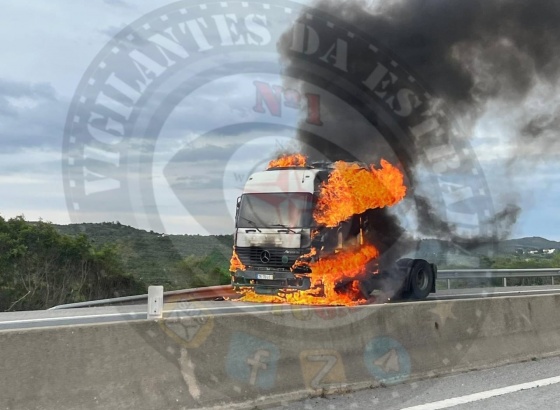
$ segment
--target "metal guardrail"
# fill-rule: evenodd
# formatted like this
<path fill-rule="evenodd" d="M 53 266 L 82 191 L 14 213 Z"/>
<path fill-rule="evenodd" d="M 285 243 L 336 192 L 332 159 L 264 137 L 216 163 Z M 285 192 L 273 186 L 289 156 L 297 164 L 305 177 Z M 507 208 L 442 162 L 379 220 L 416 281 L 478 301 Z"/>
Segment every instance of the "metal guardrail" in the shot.
<path fill-rule="evenodd" d="M 537 268 L 535 269 L 466 269 L 444 270 L 438 270 L 437 276 L 437 280 L 447 280 L 447 288 L 450 289 L 451 280 L 464 279 L 503 279 L 503 287 L 507 286 L 507 279 L 512 278 L 546 277 L 551 277 L 551 284 L 554 285 L 556 277 L 560 277 L 560 268 Z"/>
<path fill-rule="evenodd" d="M 447 288 L 451 290 L 451 280 L 464 279 L 492 279 L 499 278 L 503 279 L 503 287 L 507 286 L 507 278 L 514 278 L 537 277 L 550 277 L 554 286 L 555 282 L 554 279 L 560 276 L 560 268 L 540 268 L 536 269 L 470 269 L 438 270 L 437 277 L 438 281 L 447 281 Z M 187 301 L 211 300 L 225 297 L 232 298 L 238 297 L 230 285 L 224 285 L 164 292 L 164 303 Z M 115 304 L 131 304 L 135 302 L 145 303 L 149 295 L 145 294 L 84 302 L 73 303 L 55 306 L 49 309 L 50 310 L 103 306 Z"/>
<path fill-rule="evenodd" d="M 222 286 L 213 286 L 201 288 L 197 288 L 164 292 L 164 303 L 178 302 L 183 301 L 191 301 L 212 300 L 225 297 L 236 297 L 236 293 L 232 289 L 231 285 L 224 285 Z M 147 294 L 142 295 L 138 295 L 82 302 L 73 303 L 55 306 L 47 310 L 53 310 L 77 308 L 106 306 L 114 304 L 131 304 L 136 302 L 141 303 L 146 303 L 148 298 Z"/>

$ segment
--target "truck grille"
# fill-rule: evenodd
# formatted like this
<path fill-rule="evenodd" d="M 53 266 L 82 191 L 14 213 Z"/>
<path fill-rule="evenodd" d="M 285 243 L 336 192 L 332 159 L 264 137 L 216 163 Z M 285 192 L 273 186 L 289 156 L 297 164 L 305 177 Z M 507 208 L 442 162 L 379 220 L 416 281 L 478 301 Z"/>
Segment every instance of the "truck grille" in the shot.
<path fill-rule="evenodd" d="M 295 262 L 300 255 L 305 252 L 298 249 L 273 248 L 251 247 L 237 247 L 235 251 L 244 265 L 253 267 L 276 268 L 280 268 L 289 269 Z M 299 253 L 291 253 L 297 251 Z M 288 250 L 290 253 L 286 253 Z"/>

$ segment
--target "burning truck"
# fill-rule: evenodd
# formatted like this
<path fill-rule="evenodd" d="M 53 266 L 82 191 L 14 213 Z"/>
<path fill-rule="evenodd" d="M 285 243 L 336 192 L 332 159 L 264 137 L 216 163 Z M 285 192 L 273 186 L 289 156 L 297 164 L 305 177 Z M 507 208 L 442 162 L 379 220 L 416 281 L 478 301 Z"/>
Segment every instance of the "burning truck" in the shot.
<path fill-rule="evenodd" d="M 248 179 L 242 194 L 237 201 L 233 254 L 230 269 L 233 287 L 243 295 L 241 299 L 246 301 L 285 302 L 297 304 L 352 305 L 368 302 L 373 291 L 390 289 L 390 297 L 425 299 L 430 292 L 435 292 L 437 266 L 422 259 L 403 258 L 385 265 L 378 249 L 372 242 L 369 219 L 375 216 L 373 210 L 393 205 L 403 199 L 406 193 L 402 171 L 382 159 L 380 169 L 359 163 L 341 161 L 308 163 L 306 156 L 294 154 L 271 161 L 266 171 L 253 173 Z"/>

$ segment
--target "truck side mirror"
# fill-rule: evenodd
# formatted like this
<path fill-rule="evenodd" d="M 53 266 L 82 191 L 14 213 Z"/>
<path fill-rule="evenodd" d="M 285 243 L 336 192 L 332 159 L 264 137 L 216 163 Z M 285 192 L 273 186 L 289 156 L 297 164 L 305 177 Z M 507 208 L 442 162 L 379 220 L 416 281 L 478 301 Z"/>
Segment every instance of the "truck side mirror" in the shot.
<path fill-rule="evenodd" d="M 235 223 L 235 225 L 237 228 L 238 220 L 240 206 L 241 196 L 237 198 L 236 205 Z"/>

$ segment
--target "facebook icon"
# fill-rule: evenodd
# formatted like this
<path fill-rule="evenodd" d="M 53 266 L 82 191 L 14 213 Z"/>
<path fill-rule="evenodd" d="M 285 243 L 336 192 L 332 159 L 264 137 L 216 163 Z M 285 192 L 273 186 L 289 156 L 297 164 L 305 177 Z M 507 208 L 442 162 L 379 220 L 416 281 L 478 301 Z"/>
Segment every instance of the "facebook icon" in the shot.
<path fill-rule="evenodd" d="M 279 350 L 275 345 L 269 342 L 241 332 L 237 332 L 233 334 L 230 344 L 227 361 L 226 370 L 230 378 L 236 379 L 265 390 L 270 389 L 274 387 L 276 375 L 276 369 L 279 356 Z"/>

